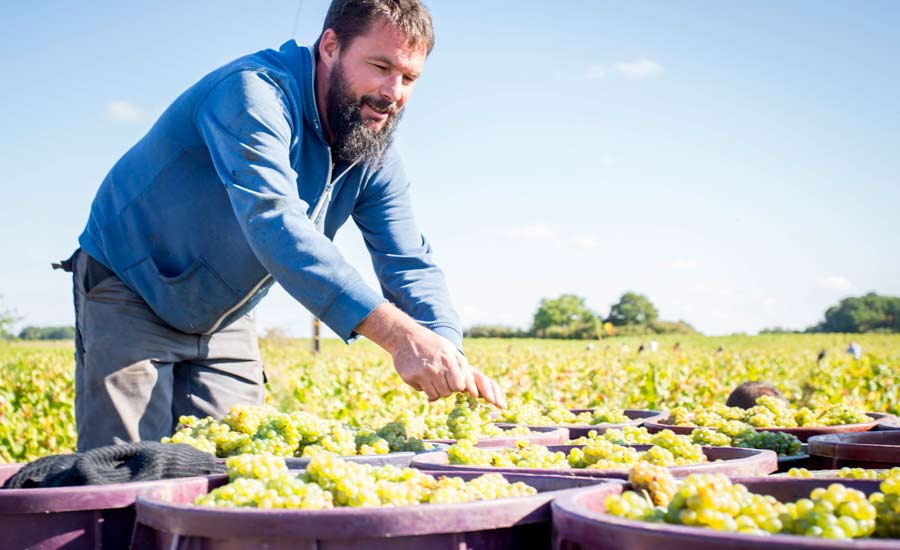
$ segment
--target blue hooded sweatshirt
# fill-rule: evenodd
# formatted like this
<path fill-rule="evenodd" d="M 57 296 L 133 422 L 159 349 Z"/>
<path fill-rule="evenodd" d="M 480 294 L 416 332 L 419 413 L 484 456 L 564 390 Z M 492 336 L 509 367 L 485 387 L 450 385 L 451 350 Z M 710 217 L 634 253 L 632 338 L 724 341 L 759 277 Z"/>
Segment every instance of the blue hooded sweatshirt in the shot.
<path fill-rule="evenodd" d="M 120 159 L 105 178 L 93 202 L 89 220 L 79 239 L 82 249 L 110 269 L 172 327 L 190 334 L 211 334 L 253 309 L 275 281 L 347 342 L 355 336 L 354 328 L 387 298 L 412 317 L 462 349 L 462 334 L 458 317 L 450 303 L 443 274 L 433 261 L 429 244 L 415 225 L 409 195 L 409 183 L 394 145 L 390 146 L 380 167 L 333 161 L 314 96 L 315 58 L 311 48 L 299 46 L 292 39 L 277 50 L 266 50 L 238 59 L 210 73 L 176 99 L 145 136 Z M 371 289 L 331 242 L 335 234 L 351 215 L 362 232 L 384 296 Z"/>

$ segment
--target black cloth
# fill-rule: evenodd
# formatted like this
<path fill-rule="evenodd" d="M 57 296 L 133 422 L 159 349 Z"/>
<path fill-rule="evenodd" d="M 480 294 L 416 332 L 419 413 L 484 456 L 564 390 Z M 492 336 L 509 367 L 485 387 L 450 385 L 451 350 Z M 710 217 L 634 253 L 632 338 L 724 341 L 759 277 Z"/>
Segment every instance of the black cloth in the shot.
<path fill-rule="evenodd" d="M 224 472 L 224 465 L 218 464 L 215 456 L 185 444 L 165 444 L 157 442 L 137 442 L 97 448 L 81 453 L 43 457 L 26 465 L 6 482 L 2 488 L 24 488 L 98 485 L 136 481 L 143 481 L 207 475 Z"/>
<path fill-rule="evenodd" d="M 104 280 L 111 277 L 116 277 L 114 272 L 79 248 L 67 259 L 59 262 L 50 263 L 54 270 L 60 269 L 69 273 L 73 272 L 75 258 L 79 253 L 86 254 L 85 270 L 83 284 L 85 292 L 89 292 Z"/>

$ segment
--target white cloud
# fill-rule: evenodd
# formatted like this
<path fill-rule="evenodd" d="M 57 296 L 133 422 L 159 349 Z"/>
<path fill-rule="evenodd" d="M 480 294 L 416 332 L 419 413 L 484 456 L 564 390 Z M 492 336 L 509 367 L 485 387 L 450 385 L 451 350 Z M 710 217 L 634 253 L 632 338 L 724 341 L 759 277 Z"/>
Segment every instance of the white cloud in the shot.
<path fill-rule="evenodd" d="M 663 67 L 659 63 L 645 58 L 642 58 L 637 60 L 628 62 L 618 62 L 613 64 L 613 68 L 624 76 L 638 78 L 647 78 L 659 75 L 663 72 Z"/>
<path fill-rule="evenodd" d="M 143 121 L 145 117 L 145 113 L 144 109 L 137 105 L 126 100 L 117 100 L 106 104 L 105 111 L 108 117 L 115 121 L 130 123 L 139 122 Z"/>
<path fill-rule="evenodd" d="M 853 289 L 854 287 L 853 283 L 843 276 L 832 275 L 823 278 L 819 280 L 819 286 L 826 289 L 837 292 L 847 292 Z"/>
<path fill-rule="evenodd" d="M 595 237 L 593 235 L 582 234 L 573 236 L 571 240 L 571 244 L 575 247 L 583 250 L 587 250 L 595 248 L 597 244 Z"/>

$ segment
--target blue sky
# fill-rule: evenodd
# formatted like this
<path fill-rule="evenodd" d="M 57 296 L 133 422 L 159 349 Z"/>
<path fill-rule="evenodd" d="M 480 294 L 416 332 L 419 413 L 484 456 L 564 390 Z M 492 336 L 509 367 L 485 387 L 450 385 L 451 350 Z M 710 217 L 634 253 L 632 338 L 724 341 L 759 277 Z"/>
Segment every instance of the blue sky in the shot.
<path fill-rule="evenodd" d="M 706 333 L 752 332 L 772 324 L 800 328 L 813 324 L 840 298 L 870 291 L 900 295 L 900 136 L 900 39 L 900 4 L 893 2 L 651 2 L 555 1 L 486 2 L 431 0 L 437 43 L 401 123 L 399 140 L 411 179 L 418 219 L 448 277 L 452 297 L 466 324 L 493 322 L 526 326 L 541 298 L 574 291 L 602 315 L 628 289 L 648 294 L 666 319 L 685 319 Z M 73 251 L 95 191 L 107 171 L 178 94 L 210 70 L 238 56 L 294 39 L 309 44 L 318 35 L 328 2 L 317 1 L 220 2 L 7 2 L 0 5 L 0 52 L 4 65 L 0 160 L 5 176 L 0 189 L 0 290 L 4 304 L 23 315 L 22 324 L 71 324 L 71 282 L 48 263 Z M 278 289 L 258 309 L 259 328 L 278 327 L 297 335 L 308 334 L 309 313 Z M 346 257 L 376 284 L 362 242 L 351 221 L 336 240 Z"/>

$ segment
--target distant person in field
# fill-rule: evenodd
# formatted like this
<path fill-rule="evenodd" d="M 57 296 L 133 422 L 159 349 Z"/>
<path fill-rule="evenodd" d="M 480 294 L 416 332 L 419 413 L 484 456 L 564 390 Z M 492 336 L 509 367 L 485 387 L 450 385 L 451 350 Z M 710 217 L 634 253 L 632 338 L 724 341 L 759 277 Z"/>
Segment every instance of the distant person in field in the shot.
<path fill-rule="evenodd" d="M 98 190 L 76 254 L 55 266 L 73 271 L 76 317 L 76 417 L 79 450 L 128 441 L 157 440 L 172 433 L 180 415 L 222 417 L 233 404 L 263 404 L 265 379 L 252 311 L 275 282 L 347 342 L 364 335 L 390 353 L 399 378 L 432 400 L 463 390 L 502 406 L 505 398 L 497 383 L 469 365 L 463 353 L 460 321 L 451 303 L 444 277 L 414 219 L 407 176 L 392 137 L 435 42 L 430 15 L 418 0 L 333 0 L 316 43 L 308 48 L 290 40 L 278 48 L 244 56 L 209 73 L 175 100 L 144 137 L 115 164 Z M 382 292 L 371 289 L 331 242 L 337 231 L 351 217 L 363 234 Z"/>
<path fill-rule="evenodd" d="M 787 399 L 778 388 L 771 384 L 762 382 L 744 382 L 733 390 L 726 401 L 726 406 L 747 409 L 751 408 L 756 405 L 756 400 L 762 396 L 773 396 L 787 403 Z"/>
<path fill-rule="evenodd" d="M 818 354 L 817 357 L 817 363 L 821 363 L 822 360 L 824 360 L 827 354 L 827 350 L 825 349 L 821 349 Z"/>
<path fill-rule="evenodd" d="M 853 340 L 851 340 L 849 344 L 847 349 L 847 353 L 851 354 L 857 360 L 862 358 L 863 352 L 862 347 L 858 343 Z"/>

